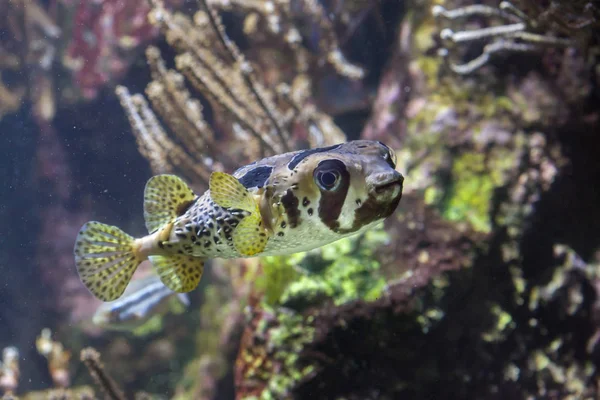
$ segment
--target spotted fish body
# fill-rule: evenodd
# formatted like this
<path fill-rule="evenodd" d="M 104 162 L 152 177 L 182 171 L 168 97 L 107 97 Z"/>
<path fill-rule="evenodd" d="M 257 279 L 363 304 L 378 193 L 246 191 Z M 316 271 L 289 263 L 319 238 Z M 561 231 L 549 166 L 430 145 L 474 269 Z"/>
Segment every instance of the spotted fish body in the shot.
<path fill-rule="evenodd" d="M 144 213 L 149 235 L 136 240 L 117 228 L 91 221 L 82 227 L 75 246 L 75 259 L 81 279 L 94 295 L 105 301 L 113 300 L 122 294 L 138 264 L 149 258 L 163 283 L 175 292 L 186 292 L 196 288 L 202 274 L 203 260 L 214 258 L 232 258 L 271 255 L 281 255 L 310 250 L 366 230 L 394 212 L 401 198 L 403 178 L 396 170 L 393 152 L 381 142 L 359 140 L 328 147 L 287 153 L 270 157 L 240 168 L 231 175 L 216 171 L 211 175 L 209 190 L 198 197 L 177 176 L 161 175 L 151 178 L 145 188 Z"/>

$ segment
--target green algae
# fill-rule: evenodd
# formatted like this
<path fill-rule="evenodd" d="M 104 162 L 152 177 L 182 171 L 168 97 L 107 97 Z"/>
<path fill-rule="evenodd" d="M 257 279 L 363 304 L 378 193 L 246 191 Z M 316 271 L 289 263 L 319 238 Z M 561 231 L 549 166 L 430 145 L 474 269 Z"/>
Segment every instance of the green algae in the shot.
<path fill-rule="evenodd" d="M 135 336 L 142 337 L 148 336 L 155 333 L 160 332 L 163 328 L 163 315 L 154 315 L 141 325 L 133 329 L 132 332 Z"/>
<path fill-rule="evenodd" d="M 197 336 L 196 344 L 197 348 L 201 350 L 203 355 L 209 355 L 215 357 L 222 357 L 222 352 L 220 351 L 221 335 L 221 327 L 225 321 L 228 313 L 224 307 L 228 307 L 227 302 L 227 295 L 216 286 L 210 285 L 205 288 L 204 299 L 203 303 L 200 309 L 200 317 L 202 328 L 202 334 Z"/>
<path fill-rule="evenodd" d="M 489 130 L 503 130 L 505 125 L 504 118 L 512 111 L 512 105 L 506 97 L 496 99 L 484 93 L 471 93 L 467 96 L 464 90 L 450 89 L 431 96 L 432 100 L 425 105 L 408 124 L 408 131 L 414 133 L 408 138 L 407 145 L 408 156 L 405 163 L 414 166 L 410 174 L 411 182 L 415 181 L 415 188 L 422 191 L 425 204 L 438 207 L 445 219 L 455 222 L 467 222 L 475 231 L 487 233 L 491 230 L 490 212 L 495 189 L 506 184 L 508 173 L 513 169 L 523 144 L 519 142 L 520 134 L 513 134 L 508 143 L 488 149 L 489 141 L 495 138 L 495 134 L 490 134 Z M 454 155 L 448 143 L 458 139 L 450 136 L 457 130 L 463 132 L 460 141 L 472 142 L 460 153 Z M 496 125 L 486 125 L 487 121 L 494 116 L 499 118 Z M 466 118 L 473 121 L 469 129 L 461 126 Z M 426 155 L 419 160 L 411 159 L 411 155 Z M 427 136 L 416 134 L 424 131 L 428 132 Z"/>
<path fill-rule="evenodd" d="M 314 306 L 322 303 L 333 296 L 334 292 L 331 286 L 324 279 L 305 276 L 301 276 L 297 281 L 291 283 L 282 294 L 280 300 L 280 304 L 285 307 L 291 308 L 297 310 L 302 310 L 311 306 Z"/>
<path fill-rule="evenodd" d="M 253 346 L 242 348 L 239 358 L 245 365 L 244 370 L 245 378 L 256 382 L 261 381 L 261 389 L 244 395 L 243 399 L 259 399 L 264 400 L 271 399 L 288 398 L 289 394 L 295 385 L 315 371 L 316 366 L 309 362 L 302 359 L 302 353 L 305 347 L 314 341 L 315 332 L 314 323 L 314 318 L 305 316 L 292 310 L 279 307 L 264 306 L 260 312 L 261 317 L 253 333 Z"/>
<path fill-rule="evenodd" d="M 268 305 L 275 305 L 279 303 L 282 296 L 287 287 L 292 283 L 298 280 L 301 275 L 294 267 L 304 259 L 306 253 L 298 253 L 287 256 L 268 256 L 261 259 L 263 274 L 256 279 L 255 288 L 260 292 L 264 293 L 262 301 Z"/>
<path fill-rule="evenodd" d="M 509 172 L 513 168 L 520 152 L 517 145 L 514 149 L 504 148 L 498 148 L 487 153 L 475 152 L 466 152 L 456 157 L 453 161 L 451 172 L 451 183 L 441 205 L 443 216 L 452 221 L 467 221 L 475 231 L 486 233 L 491 231 L 491 209 L 495 190 L 507 183 Z"/>
<path fill-rule="evenodd" d="M 373 300 L 379 297 L 385 286 L 385 280 L 379 274 L 379 262 L 373 257 L 375 249 L 388 240 L 388 236 L 380 226 L 358 237 L 345 238 L 316 250 L 287 256 L 265 257 L 263 261 L 263 276 L 257 279 L 256 287 L 264 292 L 263 303 L 270 306 L 280 305 L 298 310 L 330 301 L 337 305 L 356 299 Z"/>
<path fill-rule="evenodd" d="M 506 184 L 508 173 L 514 169 L 522 148 L 518 141 L 522 134 L 514 129 L 514 122 L 523 111 L 523 105 L 507 95 L 498 94 L 494 88 L 498 83 L 493 77 L 488 81 L 482 82 L 451 73 L 444 68 L 444 59 L 432 51 L 437 44 L 432 38 L 439 34 L 439 27 L 434 19 L 426 17 L 416 23 L 413 42 L 416 56 L 411 62 L 409 69 L 415 76 L 416 85 L 421 85 L 422 96 L 413 98 L 409 106 L 410 116 L 407 120 L 407 133 L 404 147 L 399 153 L 403 166 L 410 166 L 408 177 L 412 185 L 410 189 L 420 191 L 426 204 L 437 208 L 445 219 L 458 223 L 466 223 L 477 232 L 489 233 L 491 229 L 490 213 L 496 189 Z"/>
<path fill-rule="evenodd" d="M 490 306 L 490 314 L 495 320 L 495 324 L 486 332 L 482 332 L 482 339 L 487 342 L 499 342 L 505 340 L 509 333 L 516 328 L 516 324 L 511 314 L 505 310 L 498 304 L 496 302 Z"/>
<path fill-rule="evenodd" d="M 491 228 L 489 218 L 490 203 L 494 186 L 491 178 L 487 172 L 485 166 L 485 155 L 478 153 L 466 153 L 456 158 L 453 163 L 452 172 L 453 181 L 443 208 L 443 216 L 452 221 L 467 221 L 478 231 L 485 232 L 489 232 Z"/>
<path fill-rule="evenodd" d="M 183 374 L 177 382 L 177 394 L 174 399 L 187 399 L 197 397 L 198 393 L 212 389 L 203 386 L 206 382 L 197 378 L 208 373 L 210 377 L 216 381 L 224 376 L 228 371 L 228 365 L 222 343 L 222 326 L 226 323 L 229 313 L 228 308 L 232 306 L 229 302 L 229 295 L 220 285 L 206 285 L 203 289 L 203 301 L 199 311 L 200 323 L 198 333 L 194 338 L 194 342 L 187 345 L 196 349 L 196 356 L 186 364 Z M 182 358 L 190 354 L 182 354 Z"/>
<path fill-rule="evenodd" d="M 270 330 L 269 335 L 271 345 L 280 350 L 276 352 L 274 359 L 280 363 L 283 373 L 273 375 L 267 385 L 267 390 L 263 392 L 261 399 L 276 398 L 280 398 L 286 395 L 293 386 L 313 371 L 315 367 L 310 364 L 305 364 L 299 363 L 300 355 L 305 346 L 313 341 L 314 335 L 314 327 L 301 315 L 295 313 L 277 312 L 278 325 Z"/>
<path fill-rule="evenodd" d="M 245 350 L 240 356 L 247 368 L 247 379 L 259 379 L 265 384 L 259 395 L 253 392 L 254 398 L 263 400 L 285 398 L 298 383 L 315 372 L 317 365 L 302 358 L 303 349 L 314 341 L 315 329 L 311 308 L 325 304 L 339 305 L 358 299 L 372 301 L 380 297 L 386 285 L 385 279 L 379 273 L 380 265 L 374 254 L 380 246 L 390 241 L 381 225 L 357 237 L 346 238 L 312 251 L 288 256 L 267 257 L 263 259 L 263 275 L 256 280 L 256 286 L 265 291 L 261 301 L 262 316 L 256 323 L 254 334 L 262 345 Z"/>

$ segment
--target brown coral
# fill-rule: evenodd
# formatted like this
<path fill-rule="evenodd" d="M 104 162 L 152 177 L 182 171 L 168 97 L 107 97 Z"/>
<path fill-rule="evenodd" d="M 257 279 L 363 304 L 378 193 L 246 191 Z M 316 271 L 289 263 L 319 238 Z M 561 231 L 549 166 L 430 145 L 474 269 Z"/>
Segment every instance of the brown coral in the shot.
<path fill-rule="evenodd" d="M 257 73 L 254 66 L 226 35 L 219 15 L 207 4 L 191 19 L 183 15 L 167 11 L 159 1 L 154 1 L 150 20 L 160 27 L 170 45 L 177 49 L 176 66 L 178 71 L 167 69 L 157 49 L 149 48 L 147 55 L 154 79 L 147 87 L 146 93 L 158 115 L 167 125 L 170 133 L 160 124 L 158 119 L 143 97 L 131 94 L 123 87 L 118 88 L 117 92 L 134 128 L 141 151 L 150 161 L 155 172 L 177 171 L 187 176 L 193 181 L 206 184 L 210 170 L 221 169 L 230 170 L 251 160 L 301 147 L 303 143 L 318 146 L 343 141 L 345 136 L 328 117 L 309 104 L 310 80 L 305 74 L 298 74 L 291 85 L 279 83 L 272 89 L 267 89 Z M 204 119 L 202 103 L 192 97 L 185 85 L 185 79 L 210 102 L 216 114 L 217 131 Z M 218 161 L 207 154 L 220 154 Z"/>

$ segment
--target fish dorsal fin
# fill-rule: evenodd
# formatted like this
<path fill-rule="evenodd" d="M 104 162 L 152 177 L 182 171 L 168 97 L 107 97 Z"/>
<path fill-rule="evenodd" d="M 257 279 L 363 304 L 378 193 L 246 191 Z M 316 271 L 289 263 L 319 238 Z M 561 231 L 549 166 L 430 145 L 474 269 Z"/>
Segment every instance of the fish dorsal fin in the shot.
<path fill-rule="evenodd" d="M 234 247 L 242 256 L 253 256 L 262 252 L 266 247 L 269 235 L 262 223 L 262 219 L 259 207 L 259 203 L 249 191 L 233 176 L 222 172 L 212 172 L 209 185 L 211 198 L 219 207 L 240 209 L 251 213 L 242 220 L 232 233 Z"/>
<path fill-rule="evenodd" d="M 173 291 L 179 293 L 189 292 L 197 287 L 203 272 L 203 260 L 195 257 L 177 254 L 179 255 L 157 256 L 148 256 L 154 267 L 157 274 L 160 278 L 163 284 Z"/>
<path fill-rule="evenodd" d="M 163 226 L 173 221 L 185 212 L 189 206 L 197 197 L 194 193 L 182 179 L 174 175 L 168 175 L 164 174 L 155 176 L 149 179 L 146 185 L 144 193 L 144 216 L 147 229 L 151 233 L 155 232 Z"/>
<path fill-rule="evenodd" d="M 239 209 L 253 213 L 258 211 L 258 204 L 252 195 L 242 184 L 238 179 L 233 176 L 223 172 L 213 172 L 210 177 L 209 185 L 211 199 L 218 205 L 225 208 L 234 208 Z"/>

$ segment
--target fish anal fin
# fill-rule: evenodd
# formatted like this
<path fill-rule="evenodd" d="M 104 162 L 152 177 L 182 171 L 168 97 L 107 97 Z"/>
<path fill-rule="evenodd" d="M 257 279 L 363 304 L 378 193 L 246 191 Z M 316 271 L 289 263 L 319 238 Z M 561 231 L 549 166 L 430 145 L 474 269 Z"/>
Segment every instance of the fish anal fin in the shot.
<path fill-rule="evenodd" d="M 74 250 L 75 263 L 80 279 L 91 293 L 99 299 L 106 302 L 119 298 L 125 290 L 139 264 L 143 261 L 135 252 L 135 239 L 118 228 L 92 221 L 85 224 L 80 230 L 76 239 Z"/>
<path fill-rule="evenodd" d="M 158 256 L 160 255 L 148 256 L 162 282 L 167 287 L 177 293 L 183 293 L 191 291 L 197 287 L 203 273 L 203 269 L 204 261 L 200 258 L 184 255 L 178 255 Z"/>
<path fill-rule="evenodd" d="M 263 252 L 267 244 L 269 237 L 268 233 L 262 226 L 260 215 L 256 214 L 251 214 L 243 219 L 235 229 L 232 234 L 234 247 L 241 255 L 249 257 Z"/>
<path fill-rule="evenodd" d="M 242 184 L 238 179 L 231 175 L 223 172 L 213 172 L 210 177 L 209 186 L 211 199 L 218 205 L 225 208 L 234 208 L 239 209 L 253 213 L 258 212 L 258 204 L 252 195 Z"/>
<path fill-rule="evenodd" d="M 150 178 L 146 185 L 144 193 L 144 218 L 148 231 L 152 233 L 169 223 L 174 221 L 177 217 L 185 213 L 191 204 L 196 200 L 197 196 L 182 179 L 174 175 L 163 174 Z"/>

